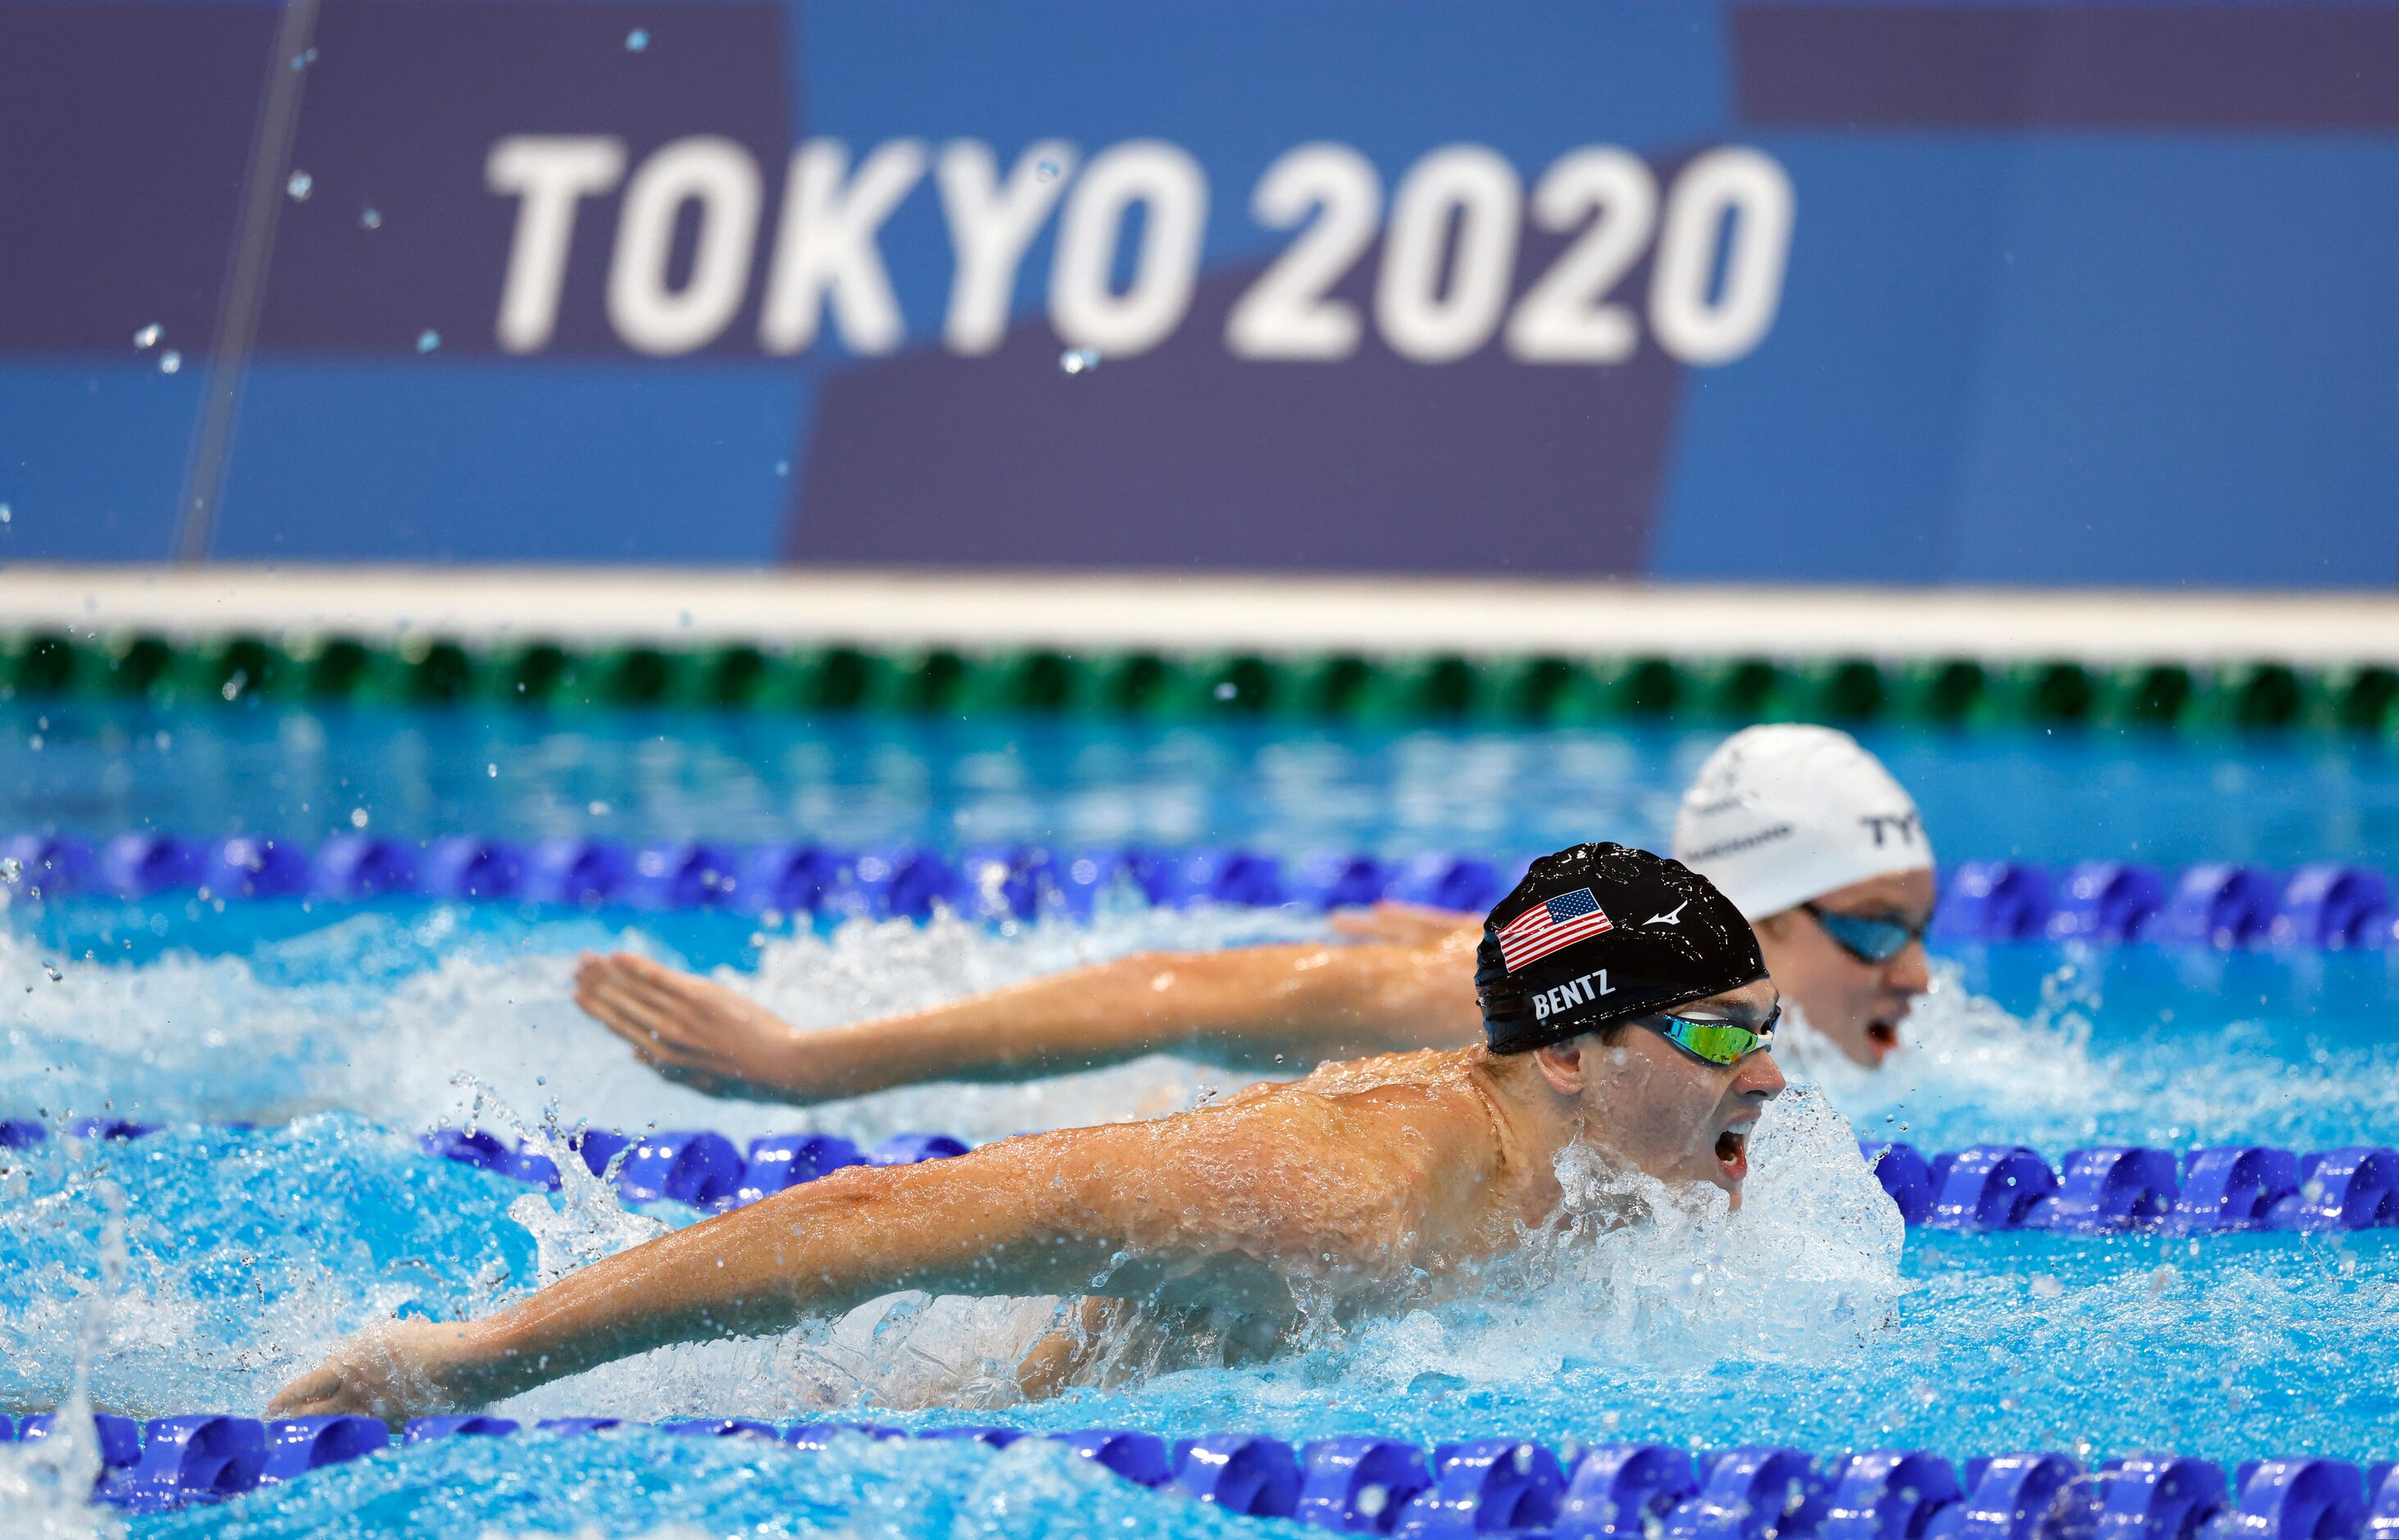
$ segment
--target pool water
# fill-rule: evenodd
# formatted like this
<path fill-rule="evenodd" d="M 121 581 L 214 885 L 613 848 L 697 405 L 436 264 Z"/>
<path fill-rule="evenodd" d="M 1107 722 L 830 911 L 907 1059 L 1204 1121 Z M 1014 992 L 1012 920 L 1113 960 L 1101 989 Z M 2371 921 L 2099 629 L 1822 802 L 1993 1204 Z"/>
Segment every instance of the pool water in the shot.
<path fill-rule="evenodd" d="M 1203 726 L 1065 721 L 608 711 L 151 709 L 120 704 L 0 702 L 0 831 L 268 832 L 311 842 L 358 826 L 413 839 L 468 831 L 522 839 L 584 834 L 624 841 L 819 839 L 833 844 L 1246 844 L 1284 855 L 1328 847 L 1395 855 L 1437 848 L 1525 856 L 1596 836 L 1660 844 L 1682 789 L 1722 729 L 1376 731 L 1232 721 Z M 2399 847 L 2399 753 L 2369 740 L 2058 730 L 1948 734 L 1885 729 L 1862 735 L 1918 797 L 1944 858 L 2302 861 L 2365 858 Z"/>
<path fill-rule="evenodd" d="M 2213 1237 L 1905 1234 L 1855 1153 L 1857 1137 L 2036 1145 L 2390 1142 L 2399 1131 L 2399 981 L 2385 955 L 2069 949 L 2026 943 L 1948 953 L 1903 1060 L 1878 1078 L 1822 1061 L 1759 1128 L 1747 1205 L 1662 1204 L 1650 1221 L 1525 1259 L 1462 1301 L 1323 1332 L 1262 1367 L 1184 1371 L 1014 1405 L 986 1371 L 1007 1312 L 903 1299 L 773 1341 L 679 1347 L 604 1368 L 505 1404 L 504 1414 L 802 1418 L 867 1411 L 878 1420 L 1268 1432 L 1295 1440 L 1335 1434 L 1930 1448 L 1955 1457 L 2039 1446 L 2094 1456 L 2162 1447 L 2229 1462 L 2293 1452 L 2371 1461 L 2399 1454 L 2399 1380 L 2386 1367 L 2399 1292 L 2399 1231 Z M 418 1152 L 416 1134 L 467 1115 L 726 1131 L 953 1132 L 974 1138 L 1178 1108 L 1235 1079 L 1168 1057 L 1024 1086 L 923 1086 L 806 1111 L 707 1099 L 648 1075 L 567 998 L 578 950 L 628 944 L 734 977 L 799 1025 L 827 1025 L 1146 946 L 1207 947 L 1323 931 L 1297 912 L 1105 910 L 1090 923 L 757 925 L 738 917 L 407 903 L 205 905 L 173 896 L 18 906 L 0 921 L 0 1115 L 123 1114 L 170 1126 L 129 1144 L 51 1139 L 0 1174 L 0 1412 L 64 1401 L 85 1364 L 95 1405 L 138 1416 L 257 1409 L 341 1335 L 395 1313 L 480 1313 L 570 1263 L 697 1217 L 677 1206 L 562 1201 Z M 1098 725 L 227 713 L 15 709 L 0 742 L 0 828 L 325 833 L 363 809 L 376 831 L 962 843 L 996 838 L 1520 852 L 1593 834 L 1657 843 L 1711 734 L 1334 734 Z M 129 1520 L 138 1535 L 788 1534 L 911 1536 L 1257 1533 L 1259 1524 L 1122 1484 L 1051 1446 L 868 1445 L 815 1454 L 639 1433 L 413 1447 L 210 1509 Z M 2375 748 L 1990 736 L 1876 739 L 1920 797 L 1944 856 L 2389 860 L 2399 778 Z M 104 1285 L 102 1255 L 120 1235 L 123 1277 Z"/>

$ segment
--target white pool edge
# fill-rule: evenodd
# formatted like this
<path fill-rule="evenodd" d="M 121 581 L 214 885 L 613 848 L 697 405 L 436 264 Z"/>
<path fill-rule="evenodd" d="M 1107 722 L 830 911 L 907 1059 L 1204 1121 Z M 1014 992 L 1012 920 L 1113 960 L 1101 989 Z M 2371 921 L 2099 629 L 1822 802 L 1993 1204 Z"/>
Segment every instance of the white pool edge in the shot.
<path fill-rule="evenodd" d="M 2030 658 L 2399 664 L 2399 594 L 1766 587 L 1362 576 L 784 570 L 15 565 L 0 568 L 0 628 L 96 631 L 347 633 L 373 639 L 427 630 L 474 642 L 532 637 L 698 643 L 720 640 L 906 645 L 1104 647 L 1503 654 Z"/>

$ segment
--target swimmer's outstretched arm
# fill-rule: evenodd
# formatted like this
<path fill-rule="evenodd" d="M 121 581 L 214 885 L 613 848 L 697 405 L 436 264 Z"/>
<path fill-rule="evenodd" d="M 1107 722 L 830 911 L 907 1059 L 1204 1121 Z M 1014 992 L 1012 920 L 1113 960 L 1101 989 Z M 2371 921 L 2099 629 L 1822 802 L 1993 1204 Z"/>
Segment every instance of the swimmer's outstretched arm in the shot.
<path fill-rule="evenodd" d="M 1478 925 L 1469 917 L 1389 905 L 1347 923 L 1365 943 L 1272 945 L 1189 953 L 1141 952 L 924 1009 L 828 1029 L 797 1031 L 739 992 L 629 953 L 585 957 L 577 972 L 576 1001 L 663 1074 L 710 1094 L 739 1094 L 807 1104 L 928 1080 L 1018 1079 L 1095 1068 L 1159 1051 L 1181 1052 L 1239 1069 L 1307 1068 L 1323 1060 L 1472 1042 L 1481 1026 L 1471 979 Z"/>
<path fill-rule="evenodd" d="M 1332 1114 L 1227 1107 L 1152 1123 L 1116 1125 L 1014 1139 L 952 1160 L 896 1168 L 852 1168 L 598 1262 L 480 1322 L 398 1322 L 354 1339 L 276 1396 L 271 1415 L 360 1413 L 394 1421 L 430 1411 L 481 1405 L 623 1357 L 672 1343 L 768 1332 L 901 1289 L 971 1294 L 1081 1293 L 1122 1252 L 1140 1257 L 1150 1284 L 1166 1275 L 1206 1288 L 1211 1259 L 1383 1263 L 1429 1228 L 1411 1183 L 1458 1138 L 1411 1107 Z M 1472 1161 L 1453 1154 L 1444 1168 L 1462 1169 Z"/>

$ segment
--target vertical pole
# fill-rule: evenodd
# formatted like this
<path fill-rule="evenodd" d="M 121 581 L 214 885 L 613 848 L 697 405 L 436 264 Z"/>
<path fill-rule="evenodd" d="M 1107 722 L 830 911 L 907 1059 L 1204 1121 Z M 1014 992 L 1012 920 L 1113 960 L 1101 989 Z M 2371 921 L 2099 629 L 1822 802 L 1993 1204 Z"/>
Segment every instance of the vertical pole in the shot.
<path fill-rule="evenodd" d="M 264 86 L 250 159 L 240 195 L 235 236 L 204 383 L 202 406 L 187 464 L 179 513 L 178 561 L 188 563 L 206 561 L 211 547 L 242 387 L 256 338 L 306 75 L 305 55 L 311 43 L 320 0 L 284 0 Z"/>

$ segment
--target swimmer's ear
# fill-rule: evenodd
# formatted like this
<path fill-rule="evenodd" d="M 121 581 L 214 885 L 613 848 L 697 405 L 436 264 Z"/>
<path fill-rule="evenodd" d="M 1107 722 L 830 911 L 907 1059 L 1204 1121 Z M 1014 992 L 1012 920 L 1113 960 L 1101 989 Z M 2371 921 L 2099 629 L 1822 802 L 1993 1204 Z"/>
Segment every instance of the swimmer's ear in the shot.
<path fill-rule="evenodd" d="M 1582 1035 L 1535 1049 L 1531 1056 L 1538 1072 L 1552 1089 L 1565 1096 L 1579 1096 L 1587 1087 L 1590 1079 L 1585 1051 L 1592 1040 Z"/>

